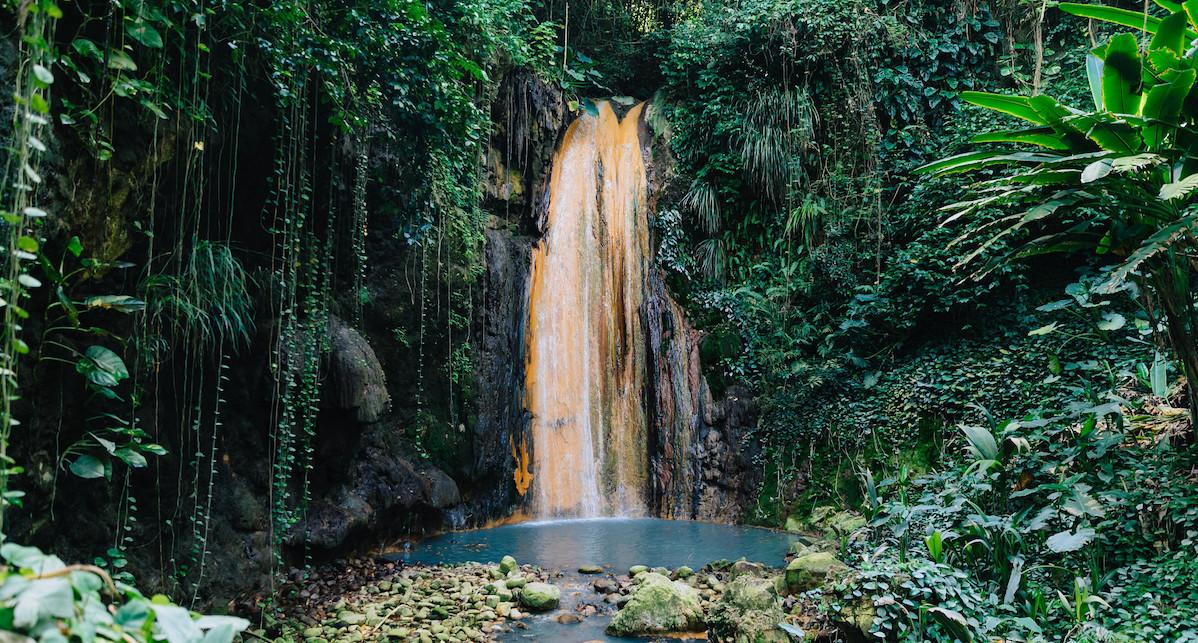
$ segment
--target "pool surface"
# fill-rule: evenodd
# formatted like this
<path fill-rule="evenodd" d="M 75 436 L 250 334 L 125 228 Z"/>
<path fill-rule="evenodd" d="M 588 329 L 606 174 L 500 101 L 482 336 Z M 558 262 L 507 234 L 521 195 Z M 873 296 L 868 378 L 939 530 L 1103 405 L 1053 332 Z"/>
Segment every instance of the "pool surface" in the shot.
<path fill-rule="evenodd" d="M 798 539 L 796 534 L 759 528 L 646 518 L 605 518 L 528 522 L 477 530 L 446 533 L 416 544 L 410 550 L 392 555 L 395 559 L 418 564 L 458 564 L 468 562 L 493 563 L 510 554 L 521 564 L 532 564 L 564 573 L 551 581 L 562 589 L 561 609 L 528 617 L 510 632 L 500 634 L 500 641 L 548 641 L 564 643 L 627 640 L 606 636 L 603 631 L 612 615 L 602 612 L 575 624 L 561 624 L 556 621 L 561 614 L 574 611 L 579 604 L 589 603 L 611 610 L 589 586 L 594 577 L 575 573 L 581 565 L 600 565 L 613 574 L 626 574 L 629 567 L 639 564 L 675 568 L 685 565 L 697 570 L 711 561 L 743 558 L 775 567 L 783 566 L 790 543 Z"/>

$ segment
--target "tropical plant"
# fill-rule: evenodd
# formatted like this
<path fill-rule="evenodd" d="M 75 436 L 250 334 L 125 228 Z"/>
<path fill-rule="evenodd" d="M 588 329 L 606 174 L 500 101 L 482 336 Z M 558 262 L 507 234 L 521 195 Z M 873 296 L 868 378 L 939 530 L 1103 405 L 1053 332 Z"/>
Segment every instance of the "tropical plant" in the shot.
<path fill-rule="evenodd" d="M 36 548 L 7 543 L 0 548 L 4 564 L 0 569 L 0 629 L 5 631 L 3 640 L 63 643 L 70 641 L 107 641 L 129 643 L 229 643 L 250 625 L 245 619 L 226 616 L 198 616 L 158 595 L 148 598 L 134 588 L 110 577 L 104 570 L 92 565 L 68 565 L 56 556 L 46 554 Z M 14 636 L 7 632 L 17 632 L 26 636 Z"/>
<path fill-rule="evenodd" d="M 1145 48 L 1135 33 L 1121 33 L 1090 52 L 1085 65 L 1094 106 L 1090 111 L 1067 106 L 1046 95 L 1016 96 L 964 91 L 965 101 L 1033 123 L 1033 127 L 984 133 L 972 139 L 977 143 L 1034 146 L 1040 149 L 1000 148 L 967 152 L 923 166 L 918 172 L 943 174 L 988 170 L 999 174 L 974 184 L 972 198 L 947 206 L 949 223 L 992 207 L 1029 206 L 968 230 L 954 242 L 969 241 L 975 247 L 959 261 L 958 266 L 977 264 L 972 276 L 981 277 L 1012 259 L 1053 253 L 1083 251 L 1117 259 L 1117 264 L 1097 290 L 1106 294 L 1125 287 L 1129 281 L 1140 287 L 1147 310 L 1160 320 L 1187 376 L 1191 416 L 1198 428 L 1198 324 L 1191 285 L 1194 271 L 1198 220 L 1198 117 L 1198 51 L 1190 45 L 1198 34 L 1198 2 L 1179 4 L 1158 0 L 1171 13 L 1162 19 L 1142 13 L 1092 5 L 1061 3 L 1064 12 L 1133 27 L 1152 37 Z M 989 253 L 1001 240 L 1010 246 L 1005 252 Z"/>

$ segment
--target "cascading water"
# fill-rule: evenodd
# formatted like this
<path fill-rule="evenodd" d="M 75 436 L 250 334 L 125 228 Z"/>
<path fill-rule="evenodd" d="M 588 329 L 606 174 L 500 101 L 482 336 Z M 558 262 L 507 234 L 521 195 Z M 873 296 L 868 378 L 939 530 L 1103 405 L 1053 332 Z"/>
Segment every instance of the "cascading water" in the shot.
<path fill-rule="evenodd" d="M 647 212 L 647 177 L 638 133 L 643 104 L 635 106 L 621 120 L 607 102 L 599 102 L 596 114 L 584 114 L 569 126 L 553 162 L 546 232 L 532 254 L 526 357 L 525 405 L 531 416 L 530 434 L 533 444 L 531 511 L 538 517 L 636 516 L 647 513 L 648 433 L 644 401 L 646 361 L 641 311 L 650 252 Z"/>

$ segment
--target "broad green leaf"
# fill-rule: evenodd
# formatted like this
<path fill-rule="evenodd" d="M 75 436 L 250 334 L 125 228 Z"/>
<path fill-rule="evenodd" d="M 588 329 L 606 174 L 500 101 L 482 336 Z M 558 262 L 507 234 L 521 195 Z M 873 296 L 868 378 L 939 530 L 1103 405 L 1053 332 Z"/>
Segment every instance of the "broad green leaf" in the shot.
<path fill-rule="evenodd" d="M 1102 91 L 1104 106 L 1107 111 L 1122 114 L 1135 114 L 1139 112 L 1140 98 L 1139 91 L 1141 84 L 1142 65 L 1138 42 L 1134 34 L 1124 33 L 1112 37 L 1102 53 L 1095 53 L 1103 59 Z"/>
<path fill-rule="evenodd" d="M 1085 515 L 1089 515 L 1098 518 L 1105 517 L 1105 511 L 1097 499 L 1085 491 L 1080 489 L 1075 488 L 1073 496 L 1066 501 L 1062 508 L 1071 515 L 1079 517 Z"/>
<path fill-rule="evenodd" d="M 82 302 L 84 306 L 92 308 L 110 309 L 125 313 L 137 312 L 145 309 L 146 305 L 144 301 L 137 299 L 127 295 L 105 295 L 89 297 Z"/>
<path fill-rule="evenodd" d="M 1192 0 L 1188 0 L 1182 4 L 1182 8 L 1187 16 L 1188 19 L 1191 26 L 1198 30 L 1198 1 Z"/>
<path fill-rule="evenodd" d="M 34 64 L 32 68 L 35 78 L 44 85 L 51 85 L 54 81 L 53 73 L 45 67 L 39 64 Z"/>
<path fill-rule="evenodd" d="M 1028 97 L 1007 95 L 974 91 L 966 91 L 961 93 L 961 98 L 971 104 L 1008 114 L 1040 125 L 1047 124 L 1031 106 Z"/>
<path fill-rule="evenodd" d="M 1065 553 L 1079 550 L 1091 541 L 1095 536 L 1095 530 L 1088 528 L 1080 528 L 1076 532 L 1070 531 L 1061 531 L 1049 537 L 1046 543 L 1050 550 L 1057 553 Z"/>
<path fill-rule="evenodd" d="M 1186 197 L 1196 188 L 1198 188 L 1198 173 L 1194 173 L 1176 182 L 1166 184 L 1161 187 L 1158 197 L 1163 200 L 1169 200 Z"/>
<path fill-rule="evenodd" d="M 97 458 L 93 456 L 85 454 L 77 458 L 71 463 L 69 467 L 72 473 L 81 478 L 88 479 L 93 479 L 105 477 L 106 468 L 102 462 Z"/>
<path fill-rule="evenodd" d="M 1122 315 L 1118 313 L 1108 311 L 1102 314 L 1102 320 L 1097 323 L 1097 327 L 1101 330 L 1106 331 L 1112 331 L 1117 330 L 1125 326 L 1126 322 L 1126 318 Z"/>
<path fill-rule="evenodd" d="M 1050 324 L 1040 327 L 1028 332 L 1028 336 L 1038 336 L 1050 334 L 1056 330 L 1059 326 L 1058 322 L 1052 322 Z"/>
<path fill-rule="evenodd" d="M 1149 45 L 1149 51 L 1160 49 L 1166 49 L 1179 55 L 1183 54 L 1188 41 L 1187 34 L 1188 20 L 1186 15 L 1182 12 L 1176 12 L 1168 16 L 1161 21 L 1157 30 Z"/>
<path fill-rule="evenodd" d="M 1081 183 L 1090 183 L 1106 176 L 1111 173 L 1113 166 L 1113 159 L 1108 158 L 1097 161 L 1086 166 L 1081 175 Z"/>
<path fill-rule="evenodd" d="M 114 387 L 122 380 L 126 379 L 129 375 L 126 365 L 121 357 L 107 348 L 99 345 L 93 345 L 87 349 L 85 353 L 76 364 L 76 370 L 94 384 L 103 387 Z"/>
<path fill-rule="evenodd" d="M 5 543 L 0 549 L 0 557 L 18 568 L 30 569 L 38 573 L 54 571 L 62 567 L 61 561 L 54 557 L 46 554 L 36 547 L 19 545 L 15 543 Z"/>
<path fill-rule="evenodd" d="M 1175 130 L 1186 99 L 1194 86 L 1197 73 L 1193 68 L 1180 71 L 1170 70 L 1161 75 L 1163 81 L 1147 91 L 1141 111 L 1144 116 L 1153 120 L 1150 124 L 1142 129 L 1142 135 L 1145 145 L 1154 150 L 1164 142 L 1168 134 Z"/>
<path fill-rule="evenodd" d="M 115 450 L 114 455 L 132 468 L 144 468 L 148 463 L 145 457 L 138 451 L 128 447 L 123 447 Z"/>
<path fill-rule="evenodd" d="M 68 579 L 64 577 L 33 580 L 27 588 L 16 597 L 13 615 L 13 625 L 18 628 L 29 629 L 38 624 L 44 618 L 71 618 L 74 614 L 74 594 Z"/>
<path fill-rule="evenodd" d="M 986 133 L 973 137 L 972 142 L 977 143 L 1022 143 L 1040 146 L 1055 150 L 1066 150 L 1071 149 L 1052 128 L 1045 127 L 1022 130 L 1009 130 Z"/>
<path fill-rule="evenodd" d="M 154 626 L 155 634 L 166 639 L 167 643 L 199 643 L 203 638 L 203 632 L 192 618 L 188 610 L 178 606 L 158 604 L 152 601 L 151 606 L 156 616 Z"/>
<path fill-rule="evenodd" d="M 113 49 L 109 53 L 109 58 L 107 64 L 108 68 L 119 71 L 137 71 L 137 65 L 129 55 L 122 51 Z"/>
<path fill-rule="evenodd" d="M 1095 110 L 1100 111 L 1104 110 L 1102 95 L 1102 85 L 1103 61 L 1092 53 L 1088 53 L 1086 59 L 1086 68 L 1089 87 L 1095 108 Z"/>
<path fill-rule="evenodd" d="M 970 452 L 977 458 L 989 460 L 997 460 L 999 453 L 998 445 L 992 433 L 987 429 L 978 426 L 962 425 L 962 429 L 968 441 Z"/>
<path fill-rule="evenodd" d="M 1019 152 L 982 151 L 959 154 L 936 162 L 928 164 L 916 169 L 916 173 L 925 174 L 930 173 L 941 174 L 960 173 L 983 168 L 988 166 L 1021 163 L 1054 163 L 1081 158 L 1040 152 Z"/>
<path fill-rule="evenodd" d="M 72 41 L 72 46 L 76 52 L 87 57 L 99 62 L 103 60 L 103 55 L 99 47 L 92 41 L 85 38 L 78 38 Z"/>
<path fill-rule="evenodd" d="M 1093 19 L 1142 30 L 1154 34 L 1159 27 L 1161 19 L 1140 12 L 1099 5 L 1067 2 L 1062 2 L 1059 6 L 1061 10 L 1073 15 Z"/>
<path fill-rule="evenodd" d="M 966 619 L 961 613 L 947 608 L 939 607 L 930 607 L 927 612 L 956 640 L 966 643 L 972 643 L 975 639 Z"/>
<path fill-rule="evenodd" d="M 1154 396 L 1163 398 L 1167 396 L 1168 392 L 1168 360 L 1158 352 L 1155 356 L 1151 371 L 1150 380 L 1150 385 Z"/>
<path fill-rule="evenodd" d="M 162 48 L 163 44 L 163 40 L 160 33 L 151 25 L 146 20 L 137 20 L 131 24 L 126 28 L 126 32 L 130 37 L 144 46 L 151 48 Z"/>
<path fill-rule="evenodd" d="M 1097 290 L 1101 292 L 1109 293 L 1117 291 L 1131 275 L 1137 271 L 1143 264 L 1160 253 L 1168 250 L 1179 239 L 1193 233 L 1198 222 L 1198 214 L 1192 214 L 1158 230 L 1144 241 L 1126 260 L 1110 273 L 1107 279 Z"/>

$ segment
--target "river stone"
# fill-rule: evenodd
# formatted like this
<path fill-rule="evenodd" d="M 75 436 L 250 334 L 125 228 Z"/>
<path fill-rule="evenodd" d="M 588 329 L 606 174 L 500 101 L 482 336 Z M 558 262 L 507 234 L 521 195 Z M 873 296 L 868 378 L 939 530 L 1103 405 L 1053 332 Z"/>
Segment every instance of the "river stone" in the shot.
<path fill-rule="evenodd" d="M 764 574 L 765 570 L 765 566 L 761 564 L 747 561 L 742 558 L 733 563 L 730 568 L 730 577 L 733 579 L 743 575 L 750 575 L 759 576 Z"/>
<path fill-rule="evenodd" d="M 517 566 L 517 561 L 511 555 L 506 555 L 501 559 L 498 570 L 505 575 L 514 570 Z"/>
<path fill-rule="evenodd" d="M 743 641 L 755 643 L 787 643 L 788 635 L 777 627 L 785 615 L 771 579 L 744 575 L 737 578 L 728 584 L 726 591 L 712 610 L 709 625 L 709 632 L 719 641 Z"/>
<path fill-rule="evenodd" d="M 510 589 L 517 589 L 525 587 L 527 583 L 527 579 L 523 576 L 515 575 L 508 578 L 505 583 L 505 586 Z"/>
<path fill-rule="evenodd" d="M 629 568 L 629 576 L 635 576 L 641 573 L 648 571 L 648 567 L 644 565 L 634 565 Z"/>
<path fill-rule="evenodd" d="M 337 618 L 348 625 L 358 625 L 364 622 L 365 618 L 364 615 L 349 611 L 343 611 L 337 614 Z"/>
<path fill-rule="evenodd" d="M 676 569 L 672 575 L 672 578 L 679 579 L 686 579 L 692 576 L 694 572 L 690 567 L 686 566 L 681 566 Z"/>
<path fill-rule="evenodd" d="M 785 579 L 788 590 L 793 593 L 797 593 L 811 590 L 821 586 L 827 580 L 849 569 L 846 565 L 827 552 L 815 552 L 798 557 L 791 561 L 786 568 Z"/>
<path fill-rule="evenodd" d="M 611 621 L 606 630 L 608 634 L 616 636 L 638 636 L 677 632 L 700 631 L 705 627 L 700 597 L 698 591 L 682 582 L 672 581 L 663 575 L 651 571 L 640 575 L 641 583 L 629 600 Z"/>
<path fill-rule="evenodd" d="M 603 568 L 601 566 L 590 564 L 579 567 L 577 571 L 582 574 L 600 574 L 604 572 Z"/>
<path fill-rule="evenodd" d="M 531 610 L 536 611 L 545 611 L 557 607 L 560 601 L 560 589 L 553 585 L 546 583 L 534 582 L 526 585 L 520 594 L 520 603 Z"/>

